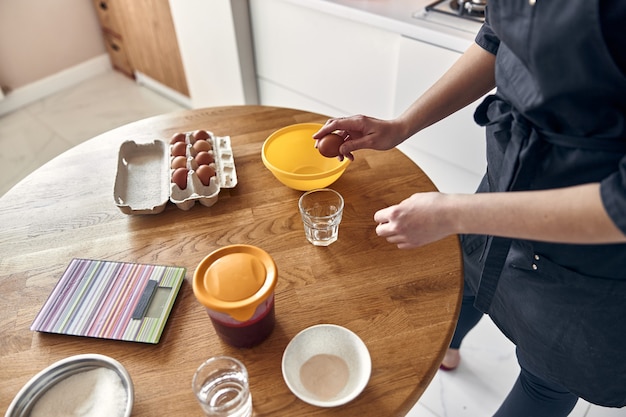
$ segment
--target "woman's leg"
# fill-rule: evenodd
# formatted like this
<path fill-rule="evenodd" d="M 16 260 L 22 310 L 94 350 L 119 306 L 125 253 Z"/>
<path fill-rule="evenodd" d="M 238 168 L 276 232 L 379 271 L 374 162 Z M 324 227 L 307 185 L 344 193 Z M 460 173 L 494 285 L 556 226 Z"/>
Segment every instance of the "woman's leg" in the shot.
<path fill-rule="evenodd" d="M 443 370 L 451 370 L 456 368 L 460 361 L 459 349 L 462 341 L 469 331 L 476 326 L 484 314 L 474 307 L 474 294 L 469 290 L 467 284 L 464 289 L 464 292 L 460 314 L 456 329 L 448 350 L 445 355 L 440 368 Z"/>
<path fill-rule="evenodd" d="M 473 280 L 478 282 L 482 269 L 482 252 L 486 247 L 486 237 L 481 240 L 462 235 L 461 240 L 463 248 L 463 263 L 465 280 L 461 310 L 453 338 L 441 364 L 440 369 L 445 370 L 451 370 L 456 368 L 460 362 L 460 356 L 459 351 L 462 341 L 471 329 L 475 327 L 482 317 L 483 313 L 474 307 L 475 295 L 474 291 L 470 289 L 467 280 Z M 486 176 L 482 184 L 486 184 Z"/>
<path fill-rule="evenodd" d="M 529 371 L 526 366 L 518 351 L 518 359 L 521 368 L 519 376 L 507 397 L 499 409 L 494 415 L 494 417 L 564 417 L 568 416 L 576 404 L 578 397 L 570 392 L 565 388 L 558 384 L 547 381 Z"/>
<path fill-rule="evenodd" d="M 450 348 L 459 349 L 463 339 L 471 329 L 475 327 L 482 317 L 483 313 L 474 307 L 474 301 L 475 297 L 471 291 L 465 285 L 461 309 L 455 332 L 450 344 Z"/>

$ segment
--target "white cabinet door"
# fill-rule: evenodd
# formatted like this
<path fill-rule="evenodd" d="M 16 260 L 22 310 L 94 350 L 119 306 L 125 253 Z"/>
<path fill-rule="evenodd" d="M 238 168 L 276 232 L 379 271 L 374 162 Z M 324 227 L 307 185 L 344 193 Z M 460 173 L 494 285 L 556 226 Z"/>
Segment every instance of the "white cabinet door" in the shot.
<path fill-rule="evenodd" d="M 331 107 L 330 105 L 303 95 L 262 78 L 257 79 L 259 95 L 262 99 L 261 104 L 268 106 L 285 107 L 303 110 L 333 117 L 338 117 L 349 116 L 350 114 L 343 110 Z"/>
<path fill-rule="evenodd" d="M 320 12 L 310 8 L 278 0 L 250 0 L 250 6 L 257 75 L 260 84 L 260 103 L 302 108 L 307 103 L 318 102 L 312 112 L 320 108 L 335 109 L 334 115 L 361 113 L 379 117 L 390 117 L 393 109 L 397 54 L 401 36 L 363 24 Z"/>
<path fill-rule="evenodd" d="M 405 142 L 400 149 L 408 153 L 412 151 L 442 160 L 466 172 L 470 177 L 469 182 L 473 187 L 484 173 L 486 164 L 484 130 L 473 121 L 473 113 L 478 103 L 474 103 L 434 125 L 420 132 Z M 400 47 L 397 84 L 394 111 L 395 115 L 399 115 L 403 111 L 420 95 L 427 89 L 460 57 L 459 53 L 409 38 L 401 38 Z M 432 180 L 437 183 L 436 178 Z"/>

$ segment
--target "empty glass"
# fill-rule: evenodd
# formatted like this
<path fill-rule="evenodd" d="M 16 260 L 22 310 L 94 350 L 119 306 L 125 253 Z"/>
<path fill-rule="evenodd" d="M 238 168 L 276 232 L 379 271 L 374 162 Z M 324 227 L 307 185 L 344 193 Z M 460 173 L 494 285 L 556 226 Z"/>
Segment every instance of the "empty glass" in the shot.
<path fill-rule="evenodd" d="M 341 221 L 344 205 L 344 201 L 341 195 L 337 192 L 331 189 L 317 189 L 306 192 L 299 198 L 299 208 L 304 225 L 304 229 L 307 240 L 315 246 L 328 246 L 337 240 L 339 225 Z"/>

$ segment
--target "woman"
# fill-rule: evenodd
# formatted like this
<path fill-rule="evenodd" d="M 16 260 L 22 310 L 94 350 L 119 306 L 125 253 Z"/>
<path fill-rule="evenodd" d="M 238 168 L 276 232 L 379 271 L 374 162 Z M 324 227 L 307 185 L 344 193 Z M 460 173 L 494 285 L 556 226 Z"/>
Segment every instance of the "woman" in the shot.
<path fill-rule="evenodd" d="M 314 136 L 316 140 L 335 130 L 344 137 L 340 157 L 354 158 L 353 151 L 364 148 L 387 150 L 480 97 L 496 87 L 496 93 L 487 97 L 475 112 L 475 120 L 486 128 L 488 169 L 476 195 L 418 194 L 375 213 L 376 233 L 403 250 L 420 246 L 453 234 L 461 235 L 465 267 L 465 291 L 457 330 L 441 368 L 456 368 L 461 340 L 486 312 L 515 345 L 521 372 L 516 383 L 495 416 L 567 416 L 579 397 L 603 406 L 622 407 L 626 404 L 626 165 L 626 39 L 620 33 L 626 19 L 626 2 L 599 0 L 560 2 L 536 0 L 490 0 L 485 24 L 477 36 L 476 41 L 448 72 L 396 120 L 380 120 L 363 116 L 329 120 Z"/>

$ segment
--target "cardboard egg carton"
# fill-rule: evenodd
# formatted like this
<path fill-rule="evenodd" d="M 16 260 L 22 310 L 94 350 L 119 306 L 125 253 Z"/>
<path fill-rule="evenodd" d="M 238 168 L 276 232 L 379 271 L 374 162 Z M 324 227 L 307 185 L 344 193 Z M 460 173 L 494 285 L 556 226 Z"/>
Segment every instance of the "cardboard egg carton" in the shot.
<path fill-rule="evenodd" d="M 208 185 L 204 185 L 197 174 L 198 165 L 195 159 L 197 153 L 193 146 L 196 141 L 192 132 L 185 132 L 187 183 L 185 189 L 172 182 L 172 144 L 157 140 L 147 143 L 138 143 L 134 141 L 126 141 L 120 146 L 114 192 L 114 200 L 119 209 L 126 214 L 157 214 L 163 211 L 169 200 L 182 210 L 190 210 L 197 202 L 208 207 L 216 203 L 221 189 L 235 187 L 237 183 L 236 169 L 229 136 L 218 137 L 211 132 L 206 140 L 212 144 L 214 176 L 210 178 Z"/>

